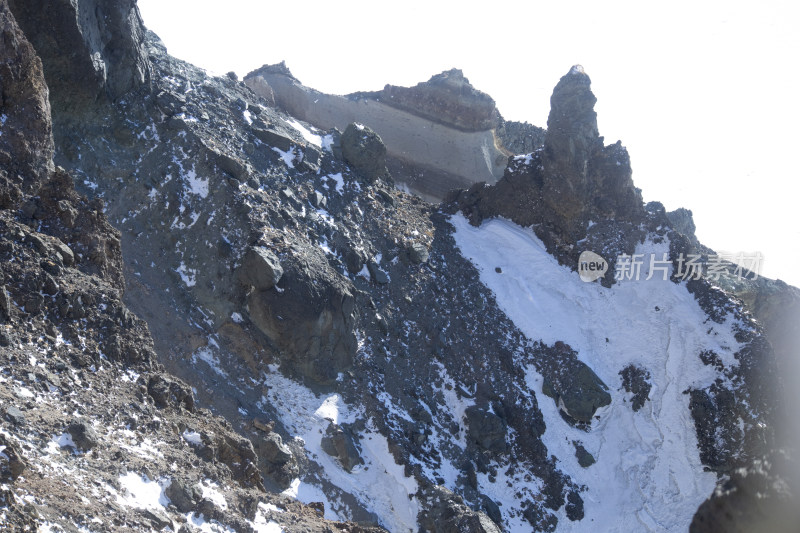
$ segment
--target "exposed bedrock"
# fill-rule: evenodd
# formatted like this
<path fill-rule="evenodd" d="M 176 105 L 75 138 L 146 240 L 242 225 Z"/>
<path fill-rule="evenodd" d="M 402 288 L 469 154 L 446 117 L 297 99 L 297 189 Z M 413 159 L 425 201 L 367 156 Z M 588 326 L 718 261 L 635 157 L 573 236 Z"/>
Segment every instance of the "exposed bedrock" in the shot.
<path fill-rule="evenodd" d="M 72 109 L 103 99 L 115 100 L 130 90 L 147 82 L 150 78 L 150 66 L 144 46 L 144 26 L 135 0 L 9 0 L 9 5 L 23 31 L 28 35 L 43 63 L 46 77 L 52 92 L 53 108 Z M 69 54 L 64 53 L 65 49 L 71 50 Z"/>
<path fill-rule="evenodd" d="M 294 372 L 321 384 L 329 384 L 336 380 L 338 374 L 351 366 L 357 347 L 355 328 L 357 312 L 354 294 L 355 289 L 349 281 L 336 273 L 320 255 L 319 251 L 310 247 L 295 246 L 285 257 L 283 266 L 284 272 L 276 286 L 269 288 L 252 287 L 246 298 L 246 308 L 251 321 L 284 355 L 284 362 Z M 264 270 L 275 271 L 263 265 Z"/>
<path fill-rule="evenodd" d="M 551 109 L 543 148 L 526 155 L 512 158 L 502 179 L 495 184 L 477 183 L 466 190 L 452 191 L 445 200 L 449 212 L 462 211 L 475 226 L 492 217 L 505 217 L 524 227 L 532 226 L 551 252 L 563 263 L 575 265 L 581 249 L 592 250 L 610 261 L 622 252 L 631 253 L 639 237 L 637 228 L 646 218 L 640 190 L 633 185 L 629 154 L 620 141 L 606 147 L 598 131 L 594 107 L 596 100 L 590 88 L 590 79 L 580 66 L 574 66 L 557 84 L 551 98 Z M 613 267 L 606 274 L 605 283 L 613 282 Z"/>
<path fill-rule="evenodd" d="M 328 95 L 304 86 L 282 65 L 265 66 L 247 75 L 244 81 L 252 90 L 288 113 L 325 130 L 335 128 L 343 131 L 353 122 L 367 126 L 379 135 L 386 145 L 389 168 L 403 168 L 410 176 L 402 182 L 414 192 L 428 199 L 440 201 L 451 188 L 464 188 L 478 181 L 496 182 L 503 174 L 510 152 L 502 147 L 494 130 L 499 124 L 499 116 L 490 97 L 474 89 L 459 71 L 450 71 L 433 77 L 431 81 L 409 88 L 388 86 L 378 93 L 359 93 L 347 96 Z"/>

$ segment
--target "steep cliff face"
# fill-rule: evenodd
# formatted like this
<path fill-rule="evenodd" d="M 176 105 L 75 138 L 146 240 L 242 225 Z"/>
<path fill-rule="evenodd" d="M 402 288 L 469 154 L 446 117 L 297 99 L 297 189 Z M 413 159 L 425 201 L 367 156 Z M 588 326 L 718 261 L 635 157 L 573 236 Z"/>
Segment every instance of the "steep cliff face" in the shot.
<path fill-rule="evenodd" d="M 435 76 L 429 81 L 410 88 L 387 86 L 383 91 L 340 96 L 324 94 L 304 86 L 283 65 L 263 67 L 246 75 L 245 82 L 257 94 L 272 101 L 282 110 L 323 130 L 334 128 L 344 131 L 349 124 L 354 122 L 366 125 L 381 137 L 387 148 L 389 170 L 396 174 L 399 184 L 432 201 L 440 201 L 450 189 L 468 186 L 477 181 L 494 182 L 502 176 L 510 152 L 504 148 L 495 131 L 501 119 L 490 96 L 474 89 L 460 71 L 454 70 Z"/>
<path fill-rule="evenodd" d="M 10 0 L 9 5 L 23 31 L 29 36 L 44 65 L 52 92 L 52 104 L 59 108 L 80 110 L 100 99 L 113 101 L 132 89 L 148 82 L 150 75 L 150 68 L 143 45 L 144 37 L 144 26 L 135 0 L 117 0 L 110 2 L 91 0 L 60 1 L 40 0 Z"/>
<path fill-rule="evenodd" d="M 474 88 L 460 69 L 452 69 L 433 76 L 430 80 L 411 87 L 388 85 L 381 91 L 369 93 L 357 93 L 357 95 L 381 101 L 389 105 L 428 119 L 433 122 L 467 131 L 485 131 L 497 128 L 500 121 L 500 115 L 493 100 L 489 95 Z"/>
<path fill-rule="evenodd" d="M 4 170 L 0 183 L 0 208 L 8 208 L 20 201 L 22 194 L 35 194 L 53 168 L 52 158 L 54 149 L 47 87 L 45 83 L 41 63 L 33 48 L 20 32 L 7 7 L 4 3 L 2 35 L 4 45 L 1 50 L 0 77 L 2 81 L 2 99 L 3 113 L 0 117 L 0 162 Z"/>
<path fill-rule="evenodd" d="M 551 98 L 551 108 L 543 148 L 511 159 L 502 179 L 495 185 L 477 183 L 467 190 L 451 191 L 445 202 L 451 210 L 461 210 L 475 226 L 488 219 L 500 216 L 508 218 L 522 226 L 532 226 L 551 252 L 563 262 L 575 266 L 581 250 L 593 250 L 612 262 L 604 280 L 610 284 L 613 279 L 614 258 L 622 253 L 632 253 L 636 243 L 643 235 L 640 225 L 647 218 L 640 192 L 633 184 L 629 156 L 620 142 L 605 147 L 598 131 L 594 107 L 596 100 L 590 89 L 590 80 L 581 67 L 575 66 L 557 83 Z"/>

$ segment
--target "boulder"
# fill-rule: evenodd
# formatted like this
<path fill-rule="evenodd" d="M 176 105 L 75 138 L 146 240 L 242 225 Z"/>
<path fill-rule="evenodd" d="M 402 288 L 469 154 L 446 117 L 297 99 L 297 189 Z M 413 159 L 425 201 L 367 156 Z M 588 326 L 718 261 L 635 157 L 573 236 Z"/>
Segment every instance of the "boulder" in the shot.
<path fill-rule="evenodd" d="M 157 407 L 162 408 L 170 407 L 179 408 L 183 407 L 190 412 L 194 410 L 194 398 L 191 390 L 188 386 L 177 380 L 160 374 L 157 374 L 150 377 L 148 381 L 147 390 L 149 396 L 152 397 Z"/>
<path fill-rule="evenodd" d="M 246 252 L 241 265 L 238 270 L 238 275 L 239 279 L 243 284 L 251 286 L 258 290 L 266 290 L 271 288 L 277 284 L 283 275 L 283 269 L 277 256 L 267 248 L 260 246 L 256 246 L 251 248 Z"/>
<path fill-rule="evenodd" d="M 202 489 L 197 485 L 190 486 L 179 479 L 173 479 L 170 484 L 166 487 L 165 494 L 176 508 L 182 513 L 187 513 L 193 511 L 198 503 L 202 498 Z"/>
<path fill-rule="evenodd" d="M 591 422 L 596 410 L 611 403 L 611 395 L 607 392 L 608 388 L 592 370 L 584 363 L 576 360 L 570 367 L 560 374 L 545 377 L 542 390 L 544 394 L 554 399 L 562 412 L 577 421 L 582 422 Z"/>
<path fill-rule="evenodd" d="M 16 443 L 4 435 L 0 433 L 0 463 L 0 483 L 14 482 L 23 472 L 28 467 L 23 456 Z"/>
<path fill-rule="evenodd" d="M 573 441 L 573 445 L 575 446 L 575 456 L 577 459 L 580 466 L 584 468 L 587 468 L 595 463 L 596 461 L 593 455 L 586 450 L 584 446 L 576 441 Z"/>
<path fill-rule="evenodd" d="M 260 455 L 263 460 L 276 465 L 282 465 L 293 459 L 292 451 L 284 444 L 280 435 L 274 432 L 269 432 L 260 444 Z"/>
<path fill-rule="evenodd" d="M 346 471 L 351 472 L 356 465 L 363 464 L 363 459 L 361 458 L 357 447 L 355 438 L 350 431 L 336 424 L 330 423 L 321 442 L 322 449 L 329 455 L 337 459 Z"/>
<path fill-rule="evenodd" d="M 350 123 L 341 137 L 342 158 L 368 183 L 373 183 L 379 180 L 391 181 L 391 177 L 386 166 L 386 147 L 379 135 L 368 127 L 357 123 Z"/>
<path fill-rule="evenodd" d="M 355 289 L 350 281 L 333 269 L 322 251 L 317 246 L 295 245 L 282 263 L 284 270 L 280 291 L 273 290 L 251 291 L 246 297 L 246 310 L 251 321 L 263 334 L 281 350 L 282 369 L 294 374 L 306 377 L 319 384 L 328 384 L 334 382 L 340 372 L 346 371 L 351 365 L 357 349 L 355 330 L 358 314 L 354 295 Z"/>
<path fill-rule="evenodd" d="M 99 441 L 97 433 L 92 426 L 82 422 L 73 422 L 67 427 L 67 431 L 71 436 L 73 441 L 78 449 L 85 451 L 91 450 L 98 445 Z"/>
<path fill-rule="evenodd" d="M 390 280 L 386 272 L 384 272 L 376 262 L 372 260 L 367 263 L 367 268 L 369 272 L 371 278 L 375 283 L 383 285 L 388 284 Z"/>
<path fill-rule="evenodd" d="M 495 414 L 482 409 L 477 406 L 471 406 L 465 410 L 470 439 L 482 449 L 495 453 L 503 453 L 507 450 L 506 437 L 506 433 L 507 427 L 505 421 Z"/>
<path fill-rule="evenodd" d="M 429 252 L 427 248 L 424 244 L 420 243 L 412 243 L 408 249 L 409 257 L 413 263 L 418 264 L 426 263 L 429 258 Z"/>

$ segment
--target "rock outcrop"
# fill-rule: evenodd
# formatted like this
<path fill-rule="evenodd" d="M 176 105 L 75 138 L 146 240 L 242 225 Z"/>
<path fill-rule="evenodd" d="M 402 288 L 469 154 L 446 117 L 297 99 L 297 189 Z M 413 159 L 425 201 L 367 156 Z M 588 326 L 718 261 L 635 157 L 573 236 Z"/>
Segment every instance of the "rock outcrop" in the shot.
<path fill-rule="evenodd" d="M 288 113 L 324 130 L 335 128 L 344 131 L 352 122 L 363 124 L 378 134 L 387 148 L 387 166 L 400 184 L 425 198 L 439 202 L 451 188 L 464 188 L 477 181 L 495 182 L 502 176 L 510 152 L 502 147 L 495 130 L 501 119 L 490 96 L 473 88 L 459 70 L 452 70 L 435 76 L 429 81 L 410 88 L 387 86 L 383 91 L 342 96 L 328 95 L 304 86 L 292 76 L 285 64 L 260 67 L 248 74 L 244 81 L 254 92 Z"/>
<path fill-rule="evenodd" d="M 357 96 L 363 96 L 380 101 L 436 123 L 466 131 L 483 131 L 495 129 L 498 125 L 501 118 L 494 101 L 489 95 L 474 88 L 460 69 L 452 69 L 433 76 L 426 82 L 420 83 L 413 87 L 406 87 L 387 85 L 381 91 L 369 93 L 357 93 Z"/>
<path fill-rule="evenodd" d="M 537 234 L 560 260 L 575 267 L 580 251 L 575 245 L 580 240 L 586 238 L 581 249 L 590 249 L 608 259 L 626 251 L 631 254 L 636 240 L 636 227 L 644 220 L 645 214 L 640 191 L 633 185 L 629 154 L 620 142 L 605 147 L 598 131 L 594 106 L 596 99 L 590 89 L 590 80 L 580 66 L 575 66 L 559 81 L 553 92 L 547 130 L 542 150 L 511 159 L 502 179 L 494 185 L 479 182 L 466 190 L 450 192 L 446 201 L 451 211 L 461 210 L 475 226 L 485 219 L 500 216 L 508 218 L 522 226 L 534 226 Z M 606 273 L 606 283 L 613 279 L 613 269 Z M 607 222 L 593 227 L 590 222 Z"/>
<path fill-rule="evenodd" d="M 386 165 L 386 147 L 379 135 L 366 126 L 360 124 L 352 123 L 347 126 L 341 137 L 340 145 L 343 159 L 370 184 L 380 180 L 392 183 L 390 175 Z"/>
<path fill-rule="evenodd" d="M 23 31 L 28 35 L 44 65 L 45 73 L 52 91 L 52 102 L 55 107 L 66 110 L 78 110 L 100 99 L 113 101 L 129 91 L 148 82 L 150 77 L 150 66 L 144 46 L 144 26 L 135 0 L 114 0 L 109 2 L 97 0 L 60 1 L 42 0 L 9 0 L 10 7 Z"/>
<path fill-rule="evenodd" d="M 0 18 L 3 45 L 0 49 L 0 80 L 2 84 L 2 114 L 0 118 L 0 165 L 4 171 L 0 175 L 0 208 L 9 208 L 21 199 L 23 194 L 34 195 L 53 169 L 53 156 L 54 148 L 50 113 L 49 92 L 44 80 L 42 65 L 33 48 L 16 25 L 7 4 L 3 3 Z"/>

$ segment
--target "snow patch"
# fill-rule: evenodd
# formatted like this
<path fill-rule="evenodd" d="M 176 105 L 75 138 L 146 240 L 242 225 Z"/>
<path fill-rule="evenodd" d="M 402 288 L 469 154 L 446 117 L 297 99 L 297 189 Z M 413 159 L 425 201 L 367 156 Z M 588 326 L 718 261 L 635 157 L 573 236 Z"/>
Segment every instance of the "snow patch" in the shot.
<path fill-rule="evenodd" d="M 702 469 L 686 388 L 708 386 L 716 377 L 715 371 L 701 363 L 698 353 L 707 348 L 723 354 L 739 346 L 729 325 L 697 327 L 705 322 L 705 314 L 683 284 L 677 285 L 658 276 L 646 282 L 646 268 L 639 280 L 620 281 L 609 290 L 596 283 L 583 283 L 577 273 L 559 265 L 532 231 L 500 218 L 486 221 L 478 228 L 472 227 L 460 213 L 451 218 L 460 252 L 478 268 L 482 282 L 493 291 L 501 308 L 528 338 L 552 344 L 560 340 L 570 345 L 610 388 L 613 403 L 602 410 L 588 432 L 575 429 L 563 421 L 554 402 L 541 393 L 543 378 L 532 365 L 527 367 L 526 378 L 529 389 L 536 393 L 547 429 L 542 438 L 549 452 L 557 457 L 559 468 L 588 490 L 583 495 L 586 517 L 575 523 L 566 518 L 563 507 L 559 514 L 559 531 L 686 531 L 697 508 L 714 489 L 717 476 Z M 650 400 L 635 413 L 619 391 L 622 385 L 618 372 L 631 363 L 647 369 L 652 377 Z M 572 440 L 580 441 L 598 462 L 586 469 L 578 465 Z M 661 256 L 670 243 L 644 243 L 635 252 Z M 501 501 L 504 510 L 518 506 L 512 501 Z M 502 276 L 495 273 L 495 267 L 502 267 Z"/>

